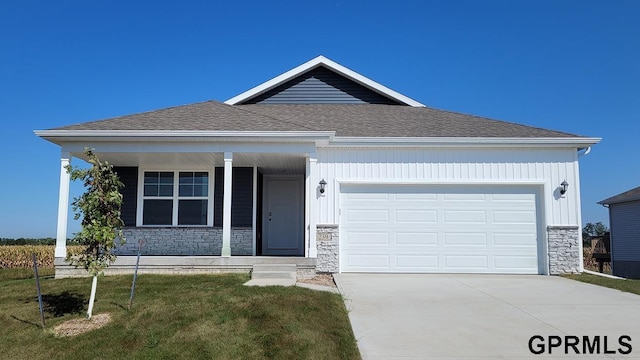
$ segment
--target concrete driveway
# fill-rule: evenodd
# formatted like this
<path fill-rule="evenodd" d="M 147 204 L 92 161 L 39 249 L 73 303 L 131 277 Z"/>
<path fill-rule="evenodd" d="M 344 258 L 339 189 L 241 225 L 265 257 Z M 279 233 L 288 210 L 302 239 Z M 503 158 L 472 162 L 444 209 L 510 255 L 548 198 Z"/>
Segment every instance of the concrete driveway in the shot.
<path fill-rule="evenodd" d="M 551 276 L 489 275 L 378 274 L 339 274 L 334 277 L 344 298 L 363 359 L 526 359 L 611 358 L 640 359 L 640 296 Z M 533 351 L 542 353 L 536 356 L 529 348 L 531 337 L 540 336 L 531 341 Z"/>

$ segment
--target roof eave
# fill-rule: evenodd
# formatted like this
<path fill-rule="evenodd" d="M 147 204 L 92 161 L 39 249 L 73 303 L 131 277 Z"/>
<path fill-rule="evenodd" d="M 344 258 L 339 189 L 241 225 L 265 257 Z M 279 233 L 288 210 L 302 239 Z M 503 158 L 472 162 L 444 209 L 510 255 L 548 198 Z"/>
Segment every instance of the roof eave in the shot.
<path fill-rule="evenodd" d="M 106 141 L 172 141 L 195 140 L 209 140 L 214 139 L 222 141 L 277 141 L 281 140 L 294 141 L 306 141 L 329 140 L 335 136 L 335 131 L 210 131 L 188 130 L 35 130 L 34 133 L 38 136 L 56 144 L 61 144 L 70 142 L 89 141 L 97 142 Z"/>
<path fill-rule="evenodd" d="M 616 200 L 612 198 L 603 200 L 604 201 L 597 202 L 597 204 L 605 206 L 606 205 L 613 205 L 630 202 L 636 201 L 640 200 L 640 197 L 634 197 L 636 198 L 631 198 L 620 200 Z"/>
<path fill-rule="evenodd" d="M 638 187 L 627 191 L 608 198 L 596 203 L 604 206 L 607 205 L 617 204 L 636 201 L 640 200 L 640 193 L 638 193 L 639 188 Z"/>
<path fill-rule="evenodd" d="M 337 63 L 321 55 L 313 59 L 261 84 L 223 102 L 229 105 L 236 105 L 272 89 L 296 77 L 320 66 L 324 66 L 382 95 L 410 106 L 419 107 L 425 107 L 425 105 L 393 90 Z"/>
<path fill-rule="evenodd" d="M 341 146 L 400 146 L 404 145 L 417 146 L 508 146 L 545 147 L 551 146 L 583 149 L 600 142 L 601 138 L 569 137 L 523 138 L 514 137 L 510 138 L 502 137 L 353 137 L 335 136 L 335 131 L 212 131 L 190 130 L 57 130 L 34 130 L 35 135 L 57 144 L 82 141 L 164 141 L 201 140 L 258 141 L 277 141 L 285 139 L 289 141 L 311 141 L 324 140 L 328 145 Z"/>

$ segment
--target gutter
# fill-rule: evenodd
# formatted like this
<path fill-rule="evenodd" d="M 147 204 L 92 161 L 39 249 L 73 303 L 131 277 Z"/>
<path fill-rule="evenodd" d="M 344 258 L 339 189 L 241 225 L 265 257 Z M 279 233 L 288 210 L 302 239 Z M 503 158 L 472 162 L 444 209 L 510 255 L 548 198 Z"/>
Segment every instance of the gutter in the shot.
<path fill-rule="evenodd" d="M 530 145 L 547 146 L 552 145 L 583 148 L 588 148 L 592 145 L 600 142 L 602 138 L 585 138 L 581 137 L 573 138 L 514 138 L 492 137 L 335 137 L 331 142 L 332 145 L 402 145 L 407 144 L 420 145 L 457 146 L 466 145 L 470 146 L 485 145 L 509 146 L 518 145 Z"/>
<path fill-rule="evenodd" d="M 61 130 L 35 130 L 34 133 L 38 136 L 53 142 L 91 140 L 95 141 L 132 140 L 142 141 L 147 140 L 187 139 L 196 140 L 206 140 L 211 138 L 240 140 L 249 139 L 254 141 L 286 139 L 290 141 L 295 140 L 321 140 L 328 141 L 328 145 L 345 146 L 400 146 L 404 145 L 423 146 L 467 146 L 472 147 L 480 145 L 505 146 L 535 146 L 542 147 L 551 145 L 561 147 L 570 147 L 582 149 L 587 149 L 582 155 L 588 154 L 591 145 L 601 142 L 600 138 L 573 137 L 533 138 L 475 137 L 335 137 L 335 131 L 217 131 L 195 130 Z"/>
<path fill-rule="evenodd" d="M 588 155 L 591 151 L 591 146 L 590 146 L 583 150 L 585 151 L 581 153 L 579 151 L 578 156 L 578 157 L 582 157 Z"/>
<path fill-rule="evenodd" d="M 73 142 L 107 142 L 112 141 L 129 142 L 133 141 L 142 142 L 162 142 L 199 141 L 205 142 L 213 140 L 235 142 L 239 141 L 260 142 L 313 142 L 328 143 L 335 135 L 335 131 L 289 131 L 285 132 L 273 131 L 209 131 L 187 130 L 34 130 L 35 135 L 57 144 Z"/>
<path fill-rule="evenodd" d="M 35 130 L 34 133 L 40 137 L 139 137 L 311 137 L 315 138 L 320 137 L 333 137 L 336 131 L 215 131 L 193 130 Z"/>

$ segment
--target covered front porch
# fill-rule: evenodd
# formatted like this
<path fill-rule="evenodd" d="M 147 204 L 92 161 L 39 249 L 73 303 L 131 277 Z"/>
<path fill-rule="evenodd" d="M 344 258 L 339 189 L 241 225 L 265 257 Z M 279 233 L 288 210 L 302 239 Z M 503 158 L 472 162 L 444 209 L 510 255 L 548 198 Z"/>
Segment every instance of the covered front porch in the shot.
<path fill-rule="evenodd" d="M 65 168 L 75 158 L 82 158 L 84 146 L 92 148 L 99 158 L 112 164 L 124 183 L 122 217 L 125 224 L 123 231 L 126 243 L 115 250 L 119 260 L 108 269 L 107 274 L 132 273 L 140 243 L 141 261 L 139 271 L 157 273 L 194 273 L 249 272 L 254 264 L 298 264 L 299 276 L 309 276 L 314 272 L 318 254 L 316 240 L 316 211 L 320 190 L 315 148 L 318 134 L 309 135 L 288 136 L 284 139 L 262 139 L 258 142 L 248 142 L 235 138 L 231 141 L 198 141 L 143 139 L 136 143 L 130 141 L 105 141 L 77 142 L 61 144 L 59 213 L 55 254 L 56 277 L 83 276 L 84 270 L 74 268 L 65 263 L 69 202 L 69 176 Z"/>

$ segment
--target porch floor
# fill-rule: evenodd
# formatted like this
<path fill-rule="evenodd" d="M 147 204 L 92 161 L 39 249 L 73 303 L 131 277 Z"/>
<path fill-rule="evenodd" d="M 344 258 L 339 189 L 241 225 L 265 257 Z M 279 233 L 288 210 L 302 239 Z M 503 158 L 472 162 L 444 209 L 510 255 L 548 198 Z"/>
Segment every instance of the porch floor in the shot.
<path fill-rule="evenodd" d="M 297 268 L 297 278 L 310 278 L 314 276 L 316 271 L 316 258 L 296 257 L 252 256 L 234 256 L 230 257 L 210 256 L 141 256 L 139 265 L 138 274 L 212 274 L 238 272 L 243 273 L 250 273 L 255 264 L 295 264 Z M 115 263 L 110 266 L 104 273 L 107 275 L 133 274 L 137 256 L 118 256 Z M 87 277 L 87 273 L 84 269 L 75 267 L 65 262 L 63 258 L 56 258 L 54 262 L 55 266 L 55 278 Z"/>

